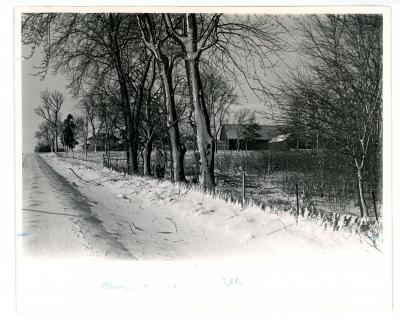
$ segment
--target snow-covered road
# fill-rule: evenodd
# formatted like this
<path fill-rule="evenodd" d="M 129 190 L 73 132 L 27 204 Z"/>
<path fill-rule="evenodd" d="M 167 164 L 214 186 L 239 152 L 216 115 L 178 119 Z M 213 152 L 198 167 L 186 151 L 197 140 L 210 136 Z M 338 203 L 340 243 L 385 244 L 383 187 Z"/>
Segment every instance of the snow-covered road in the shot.
<path fill-rule="evenodd" d="M 93 202 L 80 192 L 76 184 L 71 183 L 58 173 L 38 154 L 24 155 L 23 163 L 23 233 L 19 234 L 24 240 L 24 248 L 28 254 L 51 256 L 94 256 L 104 253 L 97 250 L 105 248 L 109 249 L 103 256 L 114 256 L 132 258 L 128 250 L 111 234 L 105 229 L 102 223 L 92 211 Z"/>

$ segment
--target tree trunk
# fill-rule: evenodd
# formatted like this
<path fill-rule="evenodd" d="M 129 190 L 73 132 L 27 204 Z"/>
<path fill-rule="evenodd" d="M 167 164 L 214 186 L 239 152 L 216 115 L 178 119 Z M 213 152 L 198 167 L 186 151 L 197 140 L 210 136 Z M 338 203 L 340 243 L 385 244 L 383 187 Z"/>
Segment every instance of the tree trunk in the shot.
<path fill-rule="evenodd" d="M 108 159 L 110 156 L 110 135 L 108 126 L 106 124 L 105 137 L 104 151 Z"/>
<path fill-rule="evenodd" d="M 132 150 L 132 148 L 129 144 L 128 153 L 128 174 L 131 175 L 134 173 L 133 170 L 134 164 L 133 164 L 135 157 Z"/>
<path fill-rule="evenodd" d="M 364 193 L 363 182 L 362 172 L 362 168 L 358 168 L 357 170 L 358 188 L 359 193 L 360 207 L 361 217 L 368 217 L 368 208 L 366 204 Z"/>
<path fill-rule="evenodd" d="M 213 116 L 214 135 L 214 147 L 215 145 L 214 152 L 217 153 L 218 151 L 218 135 L 216 125 L 216 120 L 215 111 L 213 111 L 214 115 Z"/>
<path fill-rule="evenodd" d="M 106 130 L 105 137 L 103 151 L 106 156 L 107 156 L 108 152 L 108 148 L 109 140 L 107 131 Z"/>
<path fill-rule="evenodd" d="M 138 122 L 141 121 L 141 116 L 145 95 L 145 86 L 148 73 L 153 60 L 149 59 L 146 63 L 141 79 L 139 79 L 139 83 L 137 87 L 137 91 L 135 99 L 135 104 L 131 112 L 132 126 L 132 142 L 134 149 L 132 150 L 136 155 L 136 159 L 133 163 L 133 168 L 135 172 L 139 172 L 138 168 L 139 142 L 139 126 Z M 150 91 L 153 84 L 151 83 L 148 88 Z M 142 155 L 143 162 L 144 162 L 143 153 Z M 149 81 L 153 82 L 154 80 Z"/>
<path fill-rule="evenodd" d="M 188 60 L 185 60 L 185 64 L 186 76 L 188 83 L 189 95 L 191 111 L 191 115 L 189 119 L 190 126 L 192 127 L 194 138 L 195 136 L 197 140 L 197 129 L 195 119 L 193 120 L 193 116 L 195 118 L 195 110 L 193 100 L 192 85 L 191 83 L 190 68 Z M 196 144 L 194 144 L 193 153 L 195 168 L 195 177 L 194 181 L 198 182 L 200 171 L 200 156 L 198 152 L 198 149 Z"/>
<path fill-rule="evenodd" d="M 184 154 L 186 150 L 180 143 L 180 135 L 174 95 L 173 90 L 172 76 L 169 69 L 169 62 L 166 56 L 162 55 L 161 60 L 163 61 L 159 61 L 161 77 L 162 77 L 164 89 L 166 107 L 168 115 L 167 124 L 169 128 L 168 130 L 170 139 L 171 155 L 172 155 L 174 172 L 174 181 L 177 182 L 186 181 L 184 171 Z"/>
<path fill-rule="evenodd" d="M 57 138 L 56 131 L 54 131 L 54 136 L 53 134 L 54 138 L 52 139 L 54 139 L 53 144 L 54 142 L 54 152 L 57 152 Z"/>
<path fill-rule="evenodd" d="M 198 63 L 198 59 L 189 59 L 189 63 L 191 80 L 191 84 L 193 96 L 193 104 L 195 112 L 195 116 L 197 131 L 197 142 L 200 155 L 201 163 L 200 182 L 203 188 L 212 188 L 215 186 L 214 165 L 214 158 L 215 144 L 210 128 L 210 123 L 206 107 L 204 101 L 202 101 L 201 83 Z"/>
<path fill-rule="evenodd" d="M 55 139 L 56 141 L 55 136 L 55 132 L 51 135 L 53 136 L 52 145 L 52 152 L 56 152 L 55 149 L 56 151 L 56 146 Z"/>
<path fill-rule="evenodd" d="M 152 96 L 152 89 L 155 81 L 156 73 L 156 67 L 155 58 L 153 57 L 151 61 L 151 67 L 152 71 L 150 75 L 149 84 L 147 88 L 147 93 L 145 107 L 145 121 L 144 121 L 146 136 L 145 134 L 147 140 L 145 144 L 144 154 L 143 159 L 144 175 L 150 176 L 154 173 L 151 167 L 152 163 L 151 162 L 151 156 L 153 144 L 153 127 L 154 121 L 151 116 Z M 150 68 L 150 63 L 148 67 Z"/>
<path fill-rule="evenodd" d="M 84 144 L 85 156 L 86 161 L 87 159 L 87 147 L 88 131 L 88 118 L 87 109 L 86 111 L 86 124 L 85 122 L 86 129 L 84 135 L 85 135 L 84 140 L 85 146 Z"/>
<path fill-rule="evenodd" d="M 109 34 L 110 43 L 112 48 L 115 66 L 117 73 L 119 85 L 120 92 L 122 100 L 122 109 L 124 116 L 126 130 L 127 156 L 127 173 L 130 175 L 138 171 L 137 158 L 137 151 L 138 151 L 136 135 L 134 123 L 135 121 L 132 116 L 131 111 L 130 104 L 128 87 L 126 78 L 122 67 L 121 54 L 120 46 L 114 20 L 115 19 L 114 14 L 110 13 L 109 18 L 110 25 Z"/>
<path fill-rule="evenodd" d="M 144 175 L 146 176 L 150 176 L 152 175 L 151 164 L 151 159 L 152 145 L 153 139 L 151 136 L 150 139 L 148 139 L 145 145 L 144 154 Z"/>
<path fill-rule="evenodd" d="M 97 137 L 95 127 L 93 121 L 94 121 L 92 118 L 91 122 L 92 130 L 92 136 L 94 143 L 94 151 L 97 152 Z"/>
<path fill-rule="evenodd" d="M 56 118 L 55 133 L 55 149 L 57 153 L 58 151 L 58 130 L 57 123 L 58 117 L 56 114 Z"/>
<path fill-rule="evenodd" d="M 168 143 L 169 148 L 170 164 L 170 178 L 171 182 L 174 182 L 174 160 L 172 154 L 172 150 L 171 141 L 169 138 Z"/>
<path fill-rule="evenodd" d="M 129 150 L 129 160 L 128 167 L 132 170 L 130 170 L 129 174 L 138 173 L 138 148 L 137 141 L 134 130 L 130 129 Z"/>
<path fill-rule="evenodd" d="M 203 94 L 199 68 L 199 61 L 201 52 L 199 52 L 197 46 L 198 36 L 197 23 L 195 14 L 191 13 L 186 15 L 186 20 L 187 40 L 183 45 L 185 46 L 186 54 L 185 60 L 186 60 L 189 66 L 190 76 L 190 83 L 197 130 L 197 142 L 200 155 L 201 163 L 200 182 L 203 188 L 214 188 L 215 184 L 214 167 L 214 162 L 215 142 L 210 129 L 210 121 Z"/>
<path fill-rule="evenodd" d="M 195 168 L 196 182 L 198 182 L 200 171 L 200 154 L 196 151 L 198 150 L 194 150 L 194 156 Z"/>
<path fill-rule="evenodd" d="M 125 138 L 126 142 L 127 164 L 127 174 L 131 176 L 134 172 L 138 172 L 137 153 L 138 150 L 136 141 L 135 140 L 135 133 L 133 132 L 132 125 L 132 120 L 130 115 L 131 114 L 127 112 L 126 108 L 124 108 L 124 119 L 126 131 Z"/>
<path fill-rule="evenodd" d="M 130 155 L 129 148 L 130 150 L 128 143 L 128 139 L 126 137 L 125 149 L 126 153 L 127 173 L 130 174 L 129 172 L 130 166 Z"/>

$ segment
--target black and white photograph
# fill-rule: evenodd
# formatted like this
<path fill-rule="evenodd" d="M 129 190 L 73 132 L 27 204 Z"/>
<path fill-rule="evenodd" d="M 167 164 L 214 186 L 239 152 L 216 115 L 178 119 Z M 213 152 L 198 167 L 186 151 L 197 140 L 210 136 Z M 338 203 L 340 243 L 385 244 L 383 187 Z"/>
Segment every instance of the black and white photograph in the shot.
<path fill-rule="evenodd" d="M 305 8 L 197 7 L 32 7 L 15 10 L 15 45 L 18 110 L 16 114 L 17 200 L 16 210 L 17 300 L 20 311 L 111 311 L 115 303 L 117 311 L 133 311 L 131 301 L 135 300 L 139 311 L 152 313 L 154 309 L 190 312 L 212 304 L 212 312 L 239 310 L 242 302 L 251 310 L 384 310 L 392 305 L 390 178 L 390 102 L 390 17 L 388 7 L 311 7 Z M 72 295 L 70 304 L 63 299 Z"/>

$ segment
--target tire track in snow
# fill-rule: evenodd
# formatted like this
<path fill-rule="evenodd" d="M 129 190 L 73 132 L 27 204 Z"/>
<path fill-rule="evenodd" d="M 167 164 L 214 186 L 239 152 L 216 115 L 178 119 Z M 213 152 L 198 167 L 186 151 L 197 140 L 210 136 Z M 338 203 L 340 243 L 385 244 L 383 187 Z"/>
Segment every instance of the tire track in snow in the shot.
<path fill-rule="evenodd" d="M 28 211 L 30 210 L 36 214 L 37 218 L 43 220 L 63 216 L 75 225 L 78 230 L 77 236 L 83 238 L 89 245 L 88 249 L 106 257 L 114 258 L 118 257 L 119 259 L 124 258 L 132 259 L 133 258 L 128 249 L 109 232 L 104 228 L 102 220 L 91 210 L 92 206 L 89 199 L 82 194 L 77 188 L 58 173 L 38 154 L 29 156 L 31 163 L 31 168 L 24 168 L 24 170 L 32 170 L 34 175 L 32 180 L 33 184 L 30 196 L 31 201 L 28 203 L 28 207 L 24 208 L 24 215 L 29 215 Z M 62 204 L 64 213 L 48 212 L 52 210 L 45 210 L 46 206 L 46 197 L 56 197 Z M 39 175 L 47 177 L 46 181 L 50 186 L 51 194 L 41 191 L 37 192 Z M 53 233 L 57 233 L 54 229 Z M 44 247 L 41 251 L 45 251 Z M 39 209 L 44 208 L 44 210 Z"/>

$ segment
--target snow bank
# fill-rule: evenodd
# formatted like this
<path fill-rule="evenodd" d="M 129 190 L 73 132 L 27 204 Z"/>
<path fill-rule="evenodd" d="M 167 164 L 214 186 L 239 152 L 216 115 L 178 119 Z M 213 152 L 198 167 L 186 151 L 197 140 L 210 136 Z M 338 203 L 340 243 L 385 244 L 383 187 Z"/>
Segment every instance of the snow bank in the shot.
<path fill-rule="evenodd" d="M 49 156 L 48 162 L 73 182 L 81 185 L 81 192 L 96 193 L 101 192 L 102 198 L 113 207 L 119 206 L 118 212 L 114 213 L 117 220 L 125 221 L 124 226 L 134 237 L 136 243 L 142 243 L 141 253 L 135 256 L 141 259 L 162 258 L 208 258 L 213 259 L 249 256 L 259 259 L 269 259 L 275 255 L 308 254 L 312 255 L 347 251 L 353 255 L 366 256 L 379 252 L 355 232 L 351 232 L 344 227 L 338 230 L 329 228 L 327 219 L 310 219 L 308 214 L 299 217 L 297 223 L 295 217 L 288 212 L 277 211 L 273 208 L 261 208 L 252 202 L 243 207 L 234 201 L 225 198 L 220 194 L 208 194 L 181 184 L 173 184 L 169 181 L 137 176 L 128 177 L 95 164 L 78 160 Z M 102 208 L 98 208 L 100 218 L 106 222 L 110 219 Z M 134 253 L 137 248 L 132 246 L 132 237 L 123 241 Z M 86 183 L 71 175 L 69 168 L 73 169 Z M 343 220 L 339 219 L 341 226 L 345 226 Z"/>

